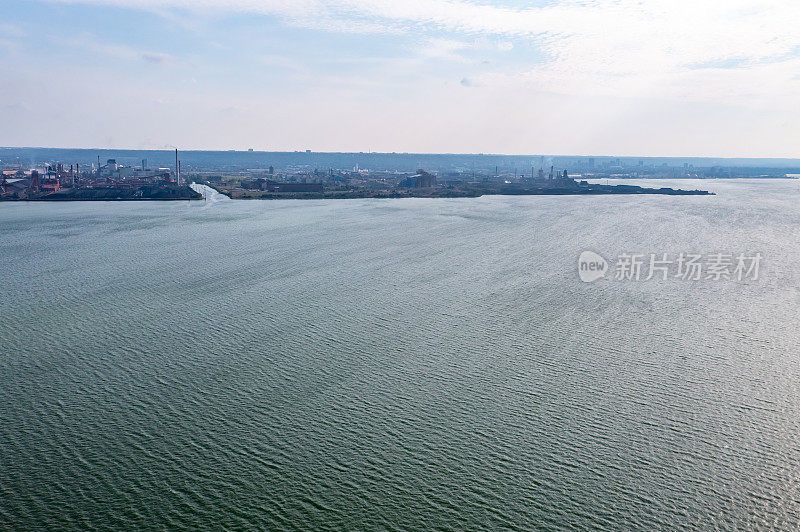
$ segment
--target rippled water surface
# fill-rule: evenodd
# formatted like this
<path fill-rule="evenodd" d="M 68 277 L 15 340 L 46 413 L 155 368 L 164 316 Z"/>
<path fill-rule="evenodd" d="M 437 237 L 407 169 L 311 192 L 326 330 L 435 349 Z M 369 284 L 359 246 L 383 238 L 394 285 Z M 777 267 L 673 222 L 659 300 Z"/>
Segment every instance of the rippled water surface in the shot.
<path fill-rule="evenodd" d="M 793 528 L 800 520 L 800 290 L 800 184 L 796 181 L 715 181 L 680 185 L 716 190 L 714 197 L 493 197 L 462 199 L 128 203 L 0 204 L 0 528 L 168 527 L 362 529 L 633 528 Z M 759 280 L 738 282 L 664 280 L 579 282 L 576 262 L 586 248 L 610 258 L 622 253 L 761 252 L 765 259 Z"/>

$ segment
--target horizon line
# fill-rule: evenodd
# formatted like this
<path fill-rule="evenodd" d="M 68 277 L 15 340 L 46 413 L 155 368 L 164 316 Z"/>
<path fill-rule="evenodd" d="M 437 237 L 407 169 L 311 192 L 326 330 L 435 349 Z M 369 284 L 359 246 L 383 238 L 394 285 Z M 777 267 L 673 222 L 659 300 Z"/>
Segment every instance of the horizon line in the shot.
<path fill-rule="evenodd" d="M 398 151 L 389 152 L 383 151 L 321 151 L 305 149 L 287 150 L 257 150 L 253 148 L 238 149 L 210 148 L 177 148 L 180 152 L 261 153 L 310 154 L 335 155 L 339 154 L 354 155 L 417 155 L 428 156 L 435 155 L 458 156 L 501 157 L 572 157 L 591 158 L 595 157 L 616 158 L 663 159 L 715 159 L 768 160 L 787 160 L 800 162 L 800 156 L 738 156 L 700 155 L 654 155 L 590 154 L 549 154 L 545 153 L 531 154 L 470 152 L 420 152 Z M 0 150 L 29 149 L 57 150 L 142 151 L 166 152 L 175 151 L 175 147 L 149 148 L 81 147 L 26 146 L 0 146 Z"/>

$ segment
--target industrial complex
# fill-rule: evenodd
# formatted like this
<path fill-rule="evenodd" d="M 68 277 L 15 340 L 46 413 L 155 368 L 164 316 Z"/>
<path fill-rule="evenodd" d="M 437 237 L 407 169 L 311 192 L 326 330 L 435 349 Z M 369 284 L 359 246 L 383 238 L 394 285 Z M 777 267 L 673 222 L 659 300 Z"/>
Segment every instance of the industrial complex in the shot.
<path fill-rule="evenodd" d="M 60 162 L 47 163 L 38 168 L 25 168 L 20 164 L 2 170 L 0 181 L 0 200 L 52 201 L 89 200 L 124 200 L 197 199 L 201 196 L 183 183 L 180 176 L 180 164 L 176 151 L 176 168 L 151 167 L 146 159 L 141 160 L 141 164 L 136 166 L 118 164 L 116 159 L 108 159 L 102 164 L 98 156 L 96 163 L 87 164 L 74 163 L 67 166 Z"/>
<path fill-rule="evenodd" d="M 701 171 L 684 162 L 683 167 L 629 162 L 611 159 L 596 162 L 594 158 L 528 158 L 524 166 L 516 166 L 519 158 L 503 160 L 498 156 L 425 156 L 409 154 L 338 154 L 246 152 L 130 152 L 122 150 L 116 155 L 109 150 L 87 157 L 89 150 L 0 149 L 0 201 L 149 200 L 202 199 L 188 184 L 204 184 L 233 199 L 395 198 L 400 197 L 475 197 L 490 194 L 520 195 L 649 194 L 700 194 L 705 192 L 602 183 L 603 178 L 701 177 L 718 176 L 724 172 L 716 167 Z M 438 169 L 407 169 L 413 162 L 439 165 Z M 75 157 L 71 163 L 62 163 L 53 156 Z M 371 169 L 359 162 L 347 167 L 347 162 L 354 159 L 370 163 Z M 182 171 L 181 154 L 190 159 Z M 147 154 L 158 162 L 151 165 Z M 502 163 L 488 166 L 486 161 Z M 26 158 L 28 152 L 36 156 Z M 143 156 L 134 160 L 134 154 Z"/>

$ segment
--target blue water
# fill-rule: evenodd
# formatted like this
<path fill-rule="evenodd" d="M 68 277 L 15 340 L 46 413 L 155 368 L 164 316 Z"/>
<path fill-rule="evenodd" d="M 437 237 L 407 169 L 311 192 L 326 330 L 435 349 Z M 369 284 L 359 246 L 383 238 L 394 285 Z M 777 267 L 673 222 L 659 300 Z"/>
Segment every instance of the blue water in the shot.
<path fill-rule="evenodd" d="M 711 197 L 491 197 L 456 199 L 0 204 L 0 528 L 457 529 L 791 529 L 800 521 L 800 336 L 795 315 L 800 307 L 800 187 L 797 180 L 669 183 L 717 191 Z M 759 278 L 741 281 L 669 280 L 579 282 L 576 258 L 587 248 L 611 259 L 622 253 L 759 252 L 765 257 Z"/>

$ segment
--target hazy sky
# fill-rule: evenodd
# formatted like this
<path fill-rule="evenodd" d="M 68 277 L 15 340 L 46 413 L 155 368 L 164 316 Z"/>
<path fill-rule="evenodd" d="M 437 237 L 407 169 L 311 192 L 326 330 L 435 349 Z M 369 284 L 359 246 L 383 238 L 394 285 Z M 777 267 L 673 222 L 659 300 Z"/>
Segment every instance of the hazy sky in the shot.
<path fill-rule="evenodd" d="M 800 149 L 800 0 L 560 0 L 525 2 L 517 0 L 69 0 L 38 1 L 1 0 L 0 13 L 0 145 L 19 146 L 246 149 L 275 150 L 597 154 L 630 155 L 799 157 Z"/>

